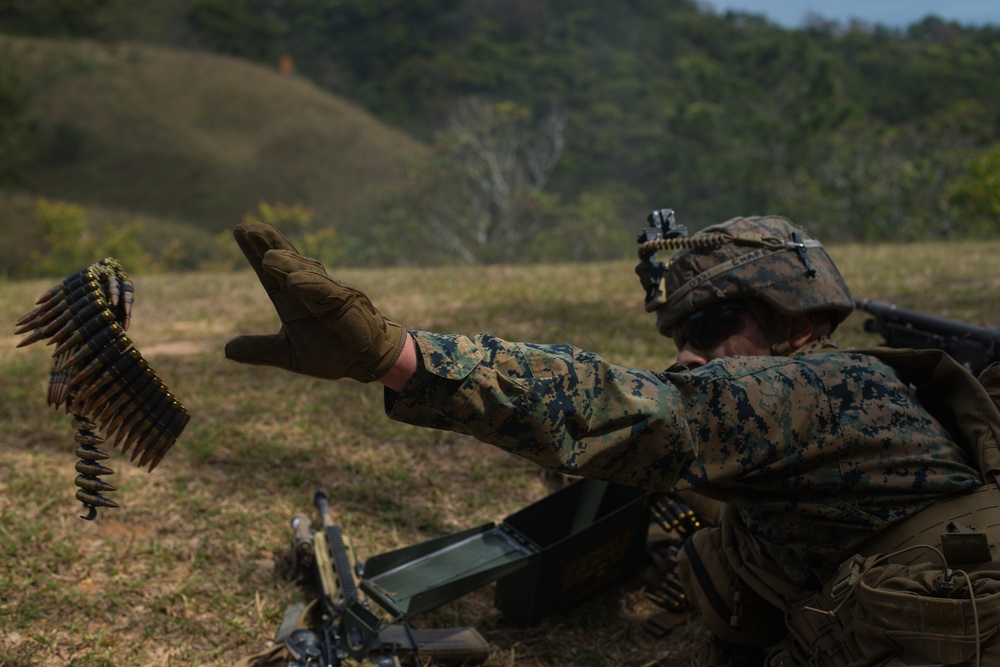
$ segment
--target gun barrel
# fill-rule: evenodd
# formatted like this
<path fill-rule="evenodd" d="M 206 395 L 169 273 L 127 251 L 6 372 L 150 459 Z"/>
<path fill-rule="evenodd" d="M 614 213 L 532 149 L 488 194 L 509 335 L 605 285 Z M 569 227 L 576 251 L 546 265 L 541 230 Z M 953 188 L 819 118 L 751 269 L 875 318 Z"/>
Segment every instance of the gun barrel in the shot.
<path fill-rule="evenodd" d="M 924 314 L 879 301 L 866 299 L 855 301 L 856 307 L 874 316 L 864 322 L 865 332 L 881 334 L 887 346 L 895 348 L 938 349 L 943 350 L 977 376 L 988 366 L 1000 360 L 1000 330 L 992 327 L 982 327 Z"/>
<path fill-rule="evenodd" d="M 314 496 L 314 503 L 318 510 L 324 526 L 332 525 L 332 518 L 328 498 L 323 490 L 317 489 Z"/>
<path fill-rule="evenodd" d="M 968 324 L 953 320 L 933 316 L 902 308 L 890 303 L 868 299 L 855 300 L 856 307 L 888 322 L 899 324 L 907 324 L 915 328 L 940 335 L 973 340 L 986 344 L 1000 344 L 1000 329 L 989 327 L 982 327 Z"/>

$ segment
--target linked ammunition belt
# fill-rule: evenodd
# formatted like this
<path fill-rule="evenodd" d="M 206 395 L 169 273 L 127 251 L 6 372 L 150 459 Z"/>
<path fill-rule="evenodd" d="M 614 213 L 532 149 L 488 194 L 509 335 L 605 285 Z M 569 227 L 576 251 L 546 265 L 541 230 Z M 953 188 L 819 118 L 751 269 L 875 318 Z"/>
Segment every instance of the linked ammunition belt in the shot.
<path fill-rule="evenodd" d="M 666 493 L 653 495 L 649 503 L 651 521 L 662 530 L 662 536 L 657 539 L 650 537 L 647 541 L 646 554 L 651 564 L 642 575 L 647 586 L 646 597 L 659 606 L 670 612 L 679 613 L 686 611 L 691 604 L 676 571 L 678 555 L 686 539 L 703 527 L 693 508 Z"/>
<path fill-rule="evenodd" d="M 115 471 L 99 462 L 110 457 L 98 447 L 114 435 L 113 445 L 126 455 L 131 447 L 131 462 L 152 472 L 181 434 L 189 419 L 188 411 L 179 403 L 145 360 L 125 333 L 130 324 L 134 290 L 133 285 L 118 260 L 106 258 L 71 275 L 44 293 L 36 302 L 36 307 L 18 320 L 16 334 L 32 333 L 17 345 L 21 347 L 46 339 L 54 347 L 48 392 L 48 404 L 73 415 L 77 460 L 76 497 L 89 512 L 83 519 L 93 520 L 97 507 L 119 507 L 117 503 L 103 495 L 117 488 L 100 478 Z"/>

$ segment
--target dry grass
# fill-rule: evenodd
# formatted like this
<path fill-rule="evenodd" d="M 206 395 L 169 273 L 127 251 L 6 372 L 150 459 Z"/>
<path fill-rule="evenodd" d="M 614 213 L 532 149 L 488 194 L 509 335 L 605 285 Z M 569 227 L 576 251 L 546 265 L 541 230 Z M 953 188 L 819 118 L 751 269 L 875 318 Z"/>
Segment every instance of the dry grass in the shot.
<path fill-rule="evenodd" d="M 138 293 L 130 336 L 193 416 L 181 440 L 152 474 L 139 470 L 117 455 L 111 458 L 120 509 L 103 511 L 92 523 L 77 520 L 70 418 L 44 405 L 49 349 L 39 345 L 17 350 L 13 334 L 0 340 L 0 665 L 228 665 L 259 648 L 274 634 L 286 606 L 303 598 L 300 589 L 283 576 L 292 513 L 311 510 L 314 488 L 326 488 L 339 521 L 363 558 L 501 518 L 546 494 L 532 465 L 461 436 L 400 425 L 383 417 L 381 392 L 377 386 L 328 382 L 227 362 L 221 353 L 225 340 L 239 332 L 274 330 L 270 305 L 250 273 L 135 276 Z M 628 366 L 665 367 L 674 349 L 652 330 L 629 262 L 532 268 L 353 270 L 340 275 L 365 287 L 385 312 L 414 328 L 467 333 L 487 331 L 513 339 L 575 343 Z M 512 628 L 494 610 L 489 587 L 475 592 L 417 620 L 428 625 L 473 625 L 492 643 L 490 665 L 699 665 L 704 636 L 693 626 L 656 640 L 643 629 L 650 608 L 632 583 L 532 628 Z M 832 251 L 857 296 L 867 296 L 980 325 L 992 325 L 1000 302 L 1000 279 L 994 274 L 1000 242 L 976 244 L 838 247 Z M 0 320 L 12 324 L 49 284 L 39 281 L 0 285 Z M 842 343 L 872 344 L 856 314 L 843 326 Z"/>

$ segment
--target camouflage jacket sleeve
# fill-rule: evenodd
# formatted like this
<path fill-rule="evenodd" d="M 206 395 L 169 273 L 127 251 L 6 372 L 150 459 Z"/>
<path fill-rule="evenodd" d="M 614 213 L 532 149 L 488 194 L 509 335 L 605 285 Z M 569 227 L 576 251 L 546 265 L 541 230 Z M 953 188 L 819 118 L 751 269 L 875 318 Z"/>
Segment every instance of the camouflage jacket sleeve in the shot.
<path fill-rule="evenodd" d="M 421 366 L 400 395 L 387 394 L 386 412 L 395 420 L 468 434 L 545 466 L 658 491 L 692 488 L 736 505 L 751 533 L 791 559 L 836 561 L 842 551 L 941 497 L 974 489 L 980 480 L 967 455 L 925 411 L 887 365 L 870 356 L 840 352 L 781 357 L 736 357 L 716 361 L 690 372 L 664 373 L 619 367 L 593 354 L 570 346 L 512 343 L 487 335 L 472 337 L 414 332 Z"/>
<path fill-rule="evenodd" d="M 545 466 L 656 490 L 726 484 L 743 481 L 813 488 L 847 480 L 866 487 L 951 486 L 950 472 L 966 479 L 967 458 L 957 452 L 948 435 L 914 400 L 888 367 L 875 359 L 841 352 L 801 357 L 746 357 L 721 360 L 689 373 L 662 373 L 617 366 L 592 353 L 566 345 L 512 343 L 487 335 L 472 337 L 415 332 L 421 367 L 402 394 L 387 403 L 388 414 L 399 421 L 469 434 Z M 886 462 L 903 454 L 890 443 L 907 439 L 919 443 L 922 464 L 937 460 L 937 470 L 884 469 Z M 835 472 L 838 480 L 824 479 L 825 469 Z M 958 471 L 948 461 L 959 458 Z"/>
<path fill-rule="evenodd" d="M 391 397 L 386 408 L 391 418 L 408 423 L 465 433 L 546 466 L 576 474 L 617 481 L 649 489 L 671 487 L 692 459 L 682 397 L 655 372 L 625 369 L 608 363 L 598 356 L 567 345 L 539 345 L 507 342 L 485 334 L 472 339 L 462 336 L 413 332 L 419 350 L 420 368 L 398 397 Z"/>

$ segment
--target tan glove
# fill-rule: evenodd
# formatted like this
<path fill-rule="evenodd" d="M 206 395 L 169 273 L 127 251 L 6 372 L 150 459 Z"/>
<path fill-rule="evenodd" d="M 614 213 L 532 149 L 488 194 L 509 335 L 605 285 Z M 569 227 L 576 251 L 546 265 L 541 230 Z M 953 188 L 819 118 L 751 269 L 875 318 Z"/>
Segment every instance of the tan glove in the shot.
<path fill-rule="evenodd" d="M 383 317 L 361 290 L 329 276 L 321 263 L 301 255 L 274 227 L 261 223 L 247 223 L 237 226 L 234 236 L 269 296 L 283 325 L 277 334 L 238 336 L 225 346 L 226 357 L 239 362 L 275 366 L 294 372 L 329 379 L 348 377 L 364 382 L 375 381 L 391 369 L 403 348 L 406 332 L 400 325 Z"/>

